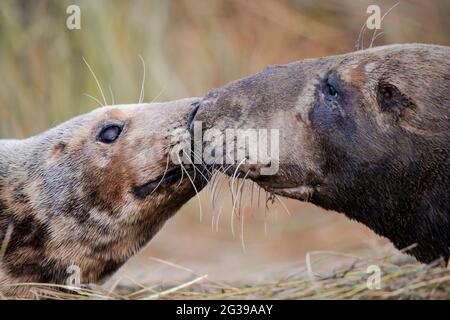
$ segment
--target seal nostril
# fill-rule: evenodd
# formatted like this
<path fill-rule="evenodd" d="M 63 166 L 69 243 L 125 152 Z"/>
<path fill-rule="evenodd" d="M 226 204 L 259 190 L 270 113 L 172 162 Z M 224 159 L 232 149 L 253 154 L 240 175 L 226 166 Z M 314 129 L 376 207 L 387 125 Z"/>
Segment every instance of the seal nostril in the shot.
<path fill-rule="evenodd" d="M 193 131 L 193 123 L 196 115 L 200 107 L 201 103 L 200 101 L 196 101 L 191 104 L 194 108 L 189 115 L 187 123 L 188 127 L 191 132 Z"/>

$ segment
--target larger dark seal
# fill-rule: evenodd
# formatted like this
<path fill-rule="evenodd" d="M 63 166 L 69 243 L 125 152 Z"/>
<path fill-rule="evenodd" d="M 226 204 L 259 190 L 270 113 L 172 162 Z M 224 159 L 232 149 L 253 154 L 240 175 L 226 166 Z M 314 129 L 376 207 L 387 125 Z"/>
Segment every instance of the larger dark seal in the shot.
<path fill-rule="evenodd" d="M 211 91 L 207 94 L 195 120 L 202 121 L 204 129 L 249 128 L 268 128 L 280 130 L 280 146 L 279 169 L 275 175 L 267 176 L 260 175 L 262 164 L 250 165 L 243 162 L 238 169 L 270 192 L 313 203 L 323 208 L 337 211 L 368 226 L 377 233 L 388 238 L 399 248 L 413 247 L 409 252 L 419 260 L 427 263 L 442 257 L 449 260 L 450 250 L 450 48 L 445 46 L 412 44 L 386 46 L 335 56 L 300 61 L 285 65 L 272 66 L 260 73 Z"/>
<path fill-rule="evenodd" d="M 0 243 L 2 247 L 0 259 L 0 294 L 26 294 L 28 287 L 24 282 L 64 284 L 78 271 L 81 283 L 98 283 L 105 279 L 148 242 L 169 218 L 204 185 L 200 175 L 192 175 L 191 169 L 184 169 L 174 163 L 168 153 L 177 145 L 176 131 L 187 128 L 194 100 L 187 99 L 174 102 L 104 107 L 73 119 L 40 135 L 24 140 L 0 140 Z M 188 179 L 187 174 L 194 180 Z"/>

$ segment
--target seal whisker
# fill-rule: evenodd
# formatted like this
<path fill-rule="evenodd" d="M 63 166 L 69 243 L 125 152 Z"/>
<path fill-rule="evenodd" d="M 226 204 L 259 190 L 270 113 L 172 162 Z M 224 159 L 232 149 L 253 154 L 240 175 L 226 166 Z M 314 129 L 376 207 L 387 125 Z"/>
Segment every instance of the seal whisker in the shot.
<path fill-rule="evenodd" d="M 366 29 L 366 21 L 365 21 L 362 26 L 359 33 L 355 46 L 357 51 L 359 50 L 363 50 L 364 48 L 364 36 Z"/>
<path fill-rule="evenodd" d="M 400 1 L 399 1 L 390 8 L 381 18 L 380 24 L 381 24 L 386 16 L 396 7 L 400 4 Z M 369 48 L 372 48 L 374 42 L 377 37 L 376 34 L 377 36 L 378 29 L 375 29 L 372 35 L 372 38 L 370 43 Z"/>
<path fill-rule="evenodd" d="M 211 193 L 212 198 L 211 200 L 212 206 L 214 209 L 215 205 L 216 193 L 218 185 L 220 184 L 219 178 L 220 172 L 218 171 L 216 171 L 212 179 L 211 186 Z"/>
<path fill-rule="evenodd" d="M 269 202 L 269 194 L 268 192 L 264 190 L 265 194 L 265 199 L 264 214 L 264 223 L 265 233 L 267 236 L 267 219 L 268 211 L 268 207 L 267 203 Z"/>
<path fill-rule="evenodd" d="M 164 86 L 156 96 L 152 99 L 151 103 L 155 102 L 163 93 L 166 88 L 166 86 Z"/>
<path fill-rule="evenodd" d="M 221 166 L 219 167 L 216 167 L 213 171 L 209 188 L 210 190 L 210 201 L 213 208 L 215 208 L 215 204 L 216 190 L 217 186 L 219 183 L 220 168 Z"/>
<path fill-rule="evenodd" d="M 203 173 L 203 171 L 206 170 L 208 174 L 212 175 L 212 172 L 205 166 L 201 164 L 201 165 L 204 170 L 202 171 L 200 171 L 197 167 L 197 165 L 193 165 L 195 171 L 198 171 L 201 175 L 206 181 L 206 183 L 209 183 L 210 181 Z M 202 160 L 198 154 L 194 151 L 192 152 L 195 160 L 199 160 L 200 161 Z"/>
<path fill-rule="evenodd" d="M 100 107 L 104 107 L 104 105 L 96 98 L 89 94 L 85 93 L 82 94 L 87 97 L 92 99 L 93 100 L 97 103 L 98 103 Z"/>
<path fill-rule="evenodd" d="M 215 205 L 216 199 L 216 193 L 218 196 L 218 191 L 217 186 L 218 186 L 220 182 L 218 176 L 217 174 L 217 178 L 215 180 L 215 185 L 213 181 L 213 206 Z M 228 169 L 232 167 L 232 165 L 227 166 L 229 167 L 224 168 L 224 167 L 222 164 L 218 170 L 217 170 L 219 174 L 224 174 Z M 224 169 L 223 170 L 223 171 L 220 170 Z"/>
<path fill-rule="evenodd" d="M 212 194 L 213 191 L 215 181 L 216 183 L 217 175 L 220 173 L 217 170 L 213 170 L 213 175 L 212 173 L 210 184 L 208 188 L 209 188 Z M 213 165 L 214 167 L 214 164 Z"/>
<path fill-rule="evenodd" d="M 371 43 L 371 48 L 373 44 L 376 39 L 380 36 L 384 34 L 384 32 L 381 32 L 377 34 L 376 35 L 372 40 Z"/>
<path fill-rule="evenodd" d="M 254 188 L 254 183 L 252 180 L 251 185 L 251 189 L 250 194 L 251 192 L 250 201 L 250 205 L 252 208 L 253 204 Z"/>
<path fill-rule="evenodd" d="M 220 183 L 219 178 L 220 172 L 216 171 L 214 174 L 213 178 L 210 180 L 212 180 L 211 185 L 211 202 L 213 209 L 215 206 L 215 202 L 216 198 L 217 188 Z"/>
<path fill-rule="evenodd" d="M 203 167 L 207 170 L 210 178 L 209 181 L 209 185 L 208 189 L 209 199 L 212 206 L 214 205 L 213 202 L 213 184 L 217 174 L 217 172 L 213 170 L 215 169 L 210 170 L 205 166 Z M 214 162 L 211 166 L 213 169 L 216 164 L 216 161 L 214 161 Z"/>
<path fill-rule="evenodd" d="M 237 188 L 236 201 L 233 205 L 232 218 L 234 215 L 235 207 L 235 203 L 238 203 L 239 207 L 238 208 L 238 215 L 240 219 L 241 224 L 240 227 L 240 231 L 241 245 L 244 253 L 246 250 L 245 246 L 244 233 L 244 215 L 245 214 L 241 213 L 242 201 L 243 188 L 245 184 L 245 180 L 247 177 L 250 171 L 248 171 L 242 179 L 242 181 L 238 186 Z M 239 194 L 239 199 L 238 197 Z"/>
<path fill-rule="evenodd" d="M 194 170 L 194 179 L 195 177 L 195 173 L 198 172 L 202 178 L 207 182 L 205 183 L 209 183 L 211 181 L 204 175 L 203 171 L 201 171 L 195 166 L 193 166 Z"/>
<path fill-rule="evenodd" d="M 145 89 L 144 89 L 146 77 L 146 65 L 144 60 L 141 54 L 138 55 L 142 63 L 143 71 L 143 73 L 141 87 L 139 99 L 139 104 L 141 104 L 143 102 L 145 93 Z"/>
<path fill-rule="evenodd" d="M 202 204 L 197 187 L 195 185 L 194 181 L 190 176 L 183 164 L 178 155 L 177 154 L 178 160 L 182 169 L 186 174 L 188 178 L 191 183 L 192 187 L 193 187 L 196 194 L 197 200 L 198 198 L 199 206 L 200 222 L 202 221 L 203 215 Z"/>
<path fill-rule="evenodd" d="M 222 190 L 226 187 L 226 183 L 230 181 L 230 180 L 228 177 L 224 176 L 223 175 L 222 182 L 221 182 L 218 177 L 217 184 L 217 186 L 215 190 L 214 199 L 213 197 L 214 205 L 216 205 L 217 200 L 219 197 L 221 189 Z"/>
<path fill-rule="evenodd" d="M 95 74 L 95 73 L 89 64 L 83 56 L 82 58 L 84 62 L 87 66 L 95 81 L 100 92 L 104 102 L 104 106 L 106 106 L 108 104 L 105 96 L 101 86 Z"/>
<path fill-rule="evenodd" d="M 181 170 L 181 177 L 179 182 L 176 187 L 178 189 L 182 183 L 184 179 L 184 170 Z M 175 144 L 168 147 L 172 148 L 171 149 L 168 154 L 172 154 L 173 150 L 173 149 L 176 145 Z M 180 166 L 182 166 L 182 164 L 180 160 L 179 155 L 177 155 L 178 162 L 180 163 Z"/>
<path fill-rule="evenodd" d="M 274 195 L 276 200 L 280 203 L 289 216 L 293 216 L 292 215 L 290 211 L 287 206 L 278 195 Z"/>
<path fill-rule="evenodd" d="M 182 184 L 184 177 L 184 170 L 182 170 L 182 175 L 180 181 L 177 186 L 177 188 Z"/>
<path fill-rule="evenodd" d="M 235 195 L 234 192 L 234 184 L 237 178 L 237 174 L 240 166 L 244 163 L 246 159 L 243 159 L 236 168 L 236 169 L 233 175 L 232 180 L 231 186 L 231 190 L 233 197 L 233 207 L 231 217 L 231 222 L 230 220 L 232 235 L 235 236 L 234 227 L 234 216 L 235 214 L 236 204 L 238 200 L 237 196 L 238 196 L 239 191 L 238 189 Z M 248 173 L 244 176 L 246 177 L 249 172 L 246 172 Z"/>
<path fill-rule="evenodd" d="M 223 206 L 222 205 L 219 209 L 216 219 L 216 229 L 215 229 L 217 233 L 219 230 L 219 221 L 223 210 Z"/>
<path fill-rule="evenodd" d="M 244 191 L 244 187 L 246 182 L 245 178 L 248 176 L 248 171 L 244 178 L 242 178 L 240 185 L 238 183 L 238 189 L 239 199 L 238 203 L 239 205 L 238 209 L 237 213 L 239 217 L 241 213 L 242 201 L 242 196 Z"/>
<path fill-rule="evenodd" d="M 109 87 L 109 89 L 111 100 L 112 105 L 115 105 L 115 99 L 113 91 L 111 85 L 107 86 Z"/>
<path fill-rule="evenodd" d="M 214 205 L 213 203 L 214 213 L 215 211 L 216 213 L 217 209 L 216 203 L 219 196 L 219 191 L 229 179 L 224 178 L 220 177 L 217 177 L 216 180 L 217 180 L 214 193 L 213 195 L 213 199 Z M 218 213 L 216 219 L 216 232 L 219 232 L 219 220 L 223 210 L 223 205 L 220 205 L 218 210 Z"/>
<path fill-rule="evenodd" d="M 260 204 L 261 192 L 262 188 L 260 186 L 256 186 L 258 187 L 258 195 L 257 204 L 258 208 L 260 208 Z"/>
<path fill-rule="evenodd" d="M 162 177 L 155 188 L 153 190 L 150 194 L 150 195 L 154 193 L 156 191 L 163 181 L 167 173 L 169 164 L 169 158 L 170 160 L 169 153 L 167 156 L 166 165 L 163 176 Z"/>
<path fill-rule="evenodd" d="M 240 214 L 241 226 L 241 234 L 240 232 L 241 238 L 241 246 L 244 253 L 246 252 L 246 248 L 244 234 L 244 214 L 242 214 L 241 216 Z"/>
<path fill-rule="evenodd" d="M 242 164 L 246 161 L 246 159 L 242 159 L 242 160 L 237 166 L 231 178 L 232 184 L 231 183 L 232 190 L 231 190 L 234 195 L 234 187 L 235 181 L 237 177 L 237 176 L 239 173 L 239 169 Z"/>

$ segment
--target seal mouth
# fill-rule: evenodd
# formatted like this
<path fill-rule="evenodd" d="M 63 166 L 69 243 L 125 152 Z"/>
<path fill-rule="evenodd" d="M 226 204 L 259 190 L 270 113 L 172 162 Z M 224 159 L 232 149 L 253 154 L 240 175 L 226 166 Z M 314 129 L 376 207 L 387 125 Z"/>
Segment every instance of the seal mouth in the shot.
<path fill-rule="evenodd" d="M 137 198 L 141 199 L 145 199 L 157 189 L 166 186 L 173 184 L 179 181 L 182 176 L 185 175 L 190 174 L 194 172 L 193 168 L 186 167 L 182 168 L 183 167 L 178 167 L 173 169 L 158 177 L 144 184 L 139 186 L 135 186 L 133 189 L 133 193 Z"/>
<path fill-rule="evenodd" d="M 183 175 L 184 171 L 184 169 L 180 167 L 179 167 L 167 172 L 166 173 L 166 174 L 159 177 L 154 181 L 153 182 L 159 181 L 162 183 L 172 183 L 178 181 L 179 178 Z"/>

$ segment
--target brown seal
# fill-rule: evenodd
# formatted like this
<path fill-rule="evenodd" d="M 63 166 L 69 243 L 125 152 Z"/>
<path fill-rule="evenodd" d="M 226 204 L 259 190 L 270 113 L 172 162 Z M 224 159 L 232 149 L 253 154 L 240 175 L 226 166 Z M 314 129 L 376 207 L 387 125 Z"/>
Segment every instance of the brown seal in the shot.
<path fill-rule="evenodd" d="M 341 55 L 300 61 L 285 65 L 272 66 L 260 73 L 232 83 L 222 88 L 210 91 L 205 98 L 195 120 L 203 122 L 203 129 L 254 128 L 280 129 L 279 160 L 279 171 L 273 175 L 261 175 L 260 170 L 264 164 L 242 164 L 238 169 L 270 192 L 310 202 L 326 209 L 337 211 L 368 226 L 377 233 L 388 238 L 399 248 L 411 247 L 409 252 L 422 262 L 430 262 L 441 257 L 448 260 L 450 251 L 450 47 L 418 44 L 400 44 L 373 48 Z M 235 166 L 228 172 L 235 172 Z"/>
<path fill-rule="evenodd" d="M 104 107 L 73 119 L 40 135 L 24 140 L 0 140 L 0 243 L 2 247 L 0 261 L 0 293 L 5 294 L 24 294 L 29 287 L 18 287 L 13 284 L 30 282 L 64 284 L 74 270 L 80 270 L 81 283 L 97 283 L 108 277 L 151 239 L 168 219 L 204 185 L 200 175 L 194 177 L 190 169 L 173 164 L 168 154 L 177 142 L 173 137 L 173 132 L 187 127 L 196 102 L 192 98 L 173 102 Z M 193 177 L 192 184 L 187 174 Z"/>

